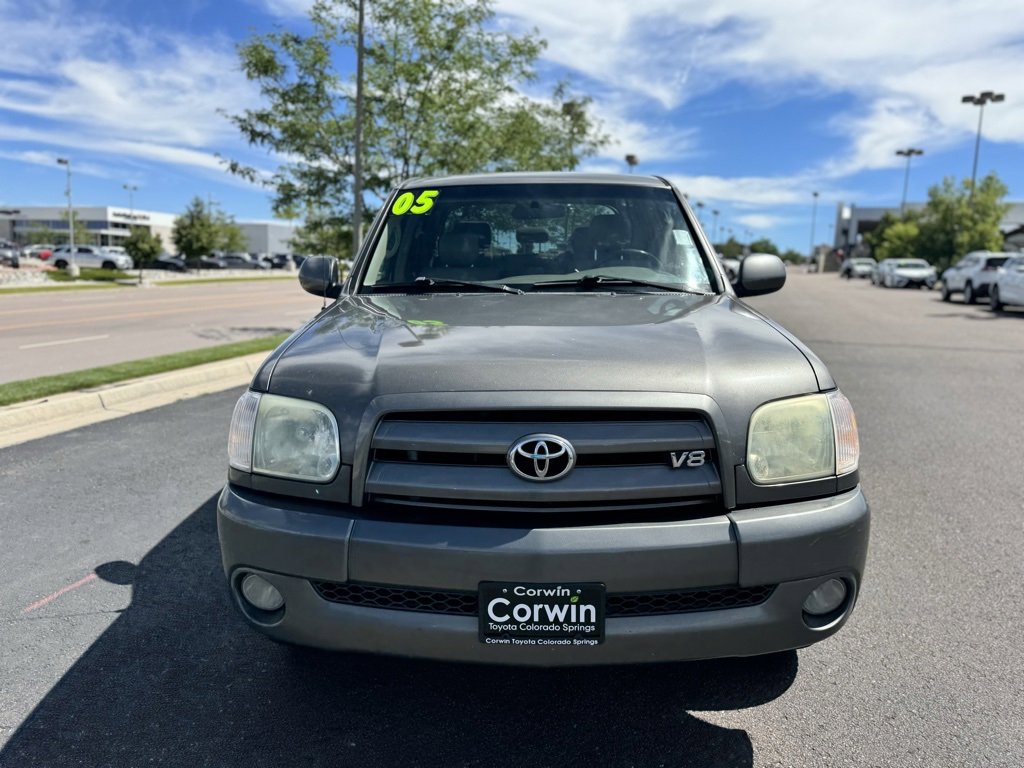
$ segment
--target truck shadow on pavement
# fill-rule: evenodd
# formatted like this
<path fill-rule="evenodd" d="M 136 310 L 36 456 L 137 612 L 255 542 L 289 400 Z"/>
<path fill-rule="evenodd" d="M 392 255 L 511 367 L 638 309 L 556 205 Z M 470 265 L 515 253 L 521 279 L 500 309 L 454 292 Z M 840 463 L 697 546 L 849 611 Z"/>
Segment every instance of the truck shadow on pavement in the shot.
<path fill-rule="evenodd" d="M 214 495 L 148 553 L 135 570 L 127 563 L 97 565 L 99 576 L 133 583 L 132 603 L 43 699 L 0 752 L 0 766 L 96 765 L 281 766 L 629 765 L 752 766 L 754 753 L 747 732 L 716 726 L 689 712 L 748 708 L 779 698 L 793 683 L 798 665 L 795 651 L 762 658 L 651 666 L 566 669 L 528 669 L 488 667 L 320 652 L 277 645 L 245 627 L 226 595 L 217 547 Z"/>

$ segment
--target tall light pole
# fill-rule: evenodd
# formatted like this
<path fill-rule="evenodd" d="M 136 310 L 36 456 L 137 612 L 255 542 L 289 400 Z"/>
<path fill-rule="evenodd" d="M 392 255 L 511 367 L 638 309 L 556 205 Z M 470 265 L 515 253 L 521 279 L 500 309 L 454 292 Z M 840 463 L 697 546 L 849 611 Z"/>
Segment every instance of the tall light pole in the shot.
<path fill-rule="evenodd" d="M 981 135 L 984 107 L 986 103 L 998 103 L 1005 100 L 1005 94 L 991 91 L 982 91 L 977 96 L 973 95 L 966 95 L 962 96 L 962 103 L 975 105 L 979 107 L 979 115 L 972 169 L 972 173 L 969 199 L 972 203 L 975 185 Z"/>
<path fill-rule="evenodd" d="M 906 157 L 906 165 L 904 182 L 900 208 L 901 215 L 904 213 L 908 188 L 911 158 L 916 155 L 923 155 L 924 151 L 918 148 L 910 147 L 898 150 L 894 153 L 898 156 Z"/>
<path fill-rule="evenodd" d="M 635 167 L 639 162 L 637 155 L 633 154 L 627 154 L 625 157 L 625 161 L 629 169 L 628 172 L 632 174 Z"/>
<path fill-rule="evenodd" d="M 814 260 L 815 242 L 816 212 L 817 203 L 819 195 L 819 191 L 815 191 L 812 193 L 813 197 L 811 230 L 810 245 L 810 260 Z"/>
<path fill-rule="evenodd" d="M 574 171 L 578 163 L 574 153 L 575 149 L 575 131 L 577 126 L 584 114 L 582 104 L 576 100 L 569 100 L 562 104 L 562 114 L 567 119 L 568 125 L 569 157 L 569 170 Z"/>
<path fill-rule="evenodd" d="M 698 200 L 696 202 L 698 221 L 703 229 L 703 224 L 702 213 L 705 206 L 704 202 Z"/>
<path fill-rule="evenodd" d="M 67 268 L 68 274 L 76 278 L 80 273 L 75 261 L 74 223 L 72 201 L 72 186 L 71 163 L 70 158 L 57 158 L 57 164 L 66 166 L 67 174 L 66 188 L 65 193 L 67 197 L 68 215 L 69 249 L 69 263 Z"/>
<path fill-rule="evenodd" d="M 719 210 L 713 208 L 712 212 L 713 218 L 713 230 L 712 243 L 714 244 L 717 239 L 718 239 L 717 220 L 719 214 Z"/>
<path fill-rule="evenodd" d="M 359 0 L 358 5 L 357 30 L 357 63 L 355 124 L 354 137 L 353 192 L 354 198 L 352 228 L 352 258 L 355 259 L 361 244 L 363 209 L 362 158 L 363 88 L 364 32 L 365 18 L 365 0 Z"/>
<path fill-rule="evenodd" d="M 138 186 L 133 184 L 122 184 L 123 189 L 127 190 L 129 197 L 129 236 L 133 234 L 134 220 L 134 192 L 138 190 Z M 140 260 L 138 282 L 141 286 L 143 277 L 143 265 Z"/>

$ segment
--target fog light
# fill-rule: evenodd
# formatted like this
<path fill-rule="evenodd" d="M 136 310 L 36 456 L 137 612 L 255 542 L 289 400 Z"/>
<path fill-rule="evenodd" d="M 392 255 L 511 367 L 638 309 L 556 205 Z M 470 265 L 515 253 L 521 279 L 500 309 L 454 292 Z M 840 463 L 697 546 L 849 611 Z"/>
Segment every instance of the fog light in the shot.
<path fill-rule="evenodd" d="M 845 581 L 837 578 L 832 578 L 820 585 L 811 592 L 803 604 L 803 610 L 807 613 L 813 615 L 822 615 L 830 613 L 838 608 L 846 598 L 847 588 Z"/>
<path fill-rule="evenodd" d="M 271 612 L 280 609 L 284 604 L 284 598 L 276 587 L 260 576 L 251 573 L 244 576 L 240 586 L 242 594 L 249 603 L 260 610 Z"/>

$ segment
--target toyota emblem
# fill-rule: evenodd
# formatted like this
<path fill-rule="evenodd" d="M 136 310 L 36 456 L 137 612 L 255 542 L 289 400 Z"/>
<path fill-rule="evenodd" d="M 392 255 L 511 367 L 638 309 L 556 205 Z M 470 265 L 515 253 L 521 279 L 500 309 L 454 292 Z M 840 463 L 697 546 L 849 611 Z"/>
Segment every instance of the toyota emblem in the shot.
<path fill-rule="evenodd" d="M 518 439 L 507 452 L 507 463 L 514 473 L 525 479 L 533 481 L 552 481 L 562 478 L 572 470 L 577 459 L 573 445 L 563 438 L 548 434 L 532 434 Z"/>

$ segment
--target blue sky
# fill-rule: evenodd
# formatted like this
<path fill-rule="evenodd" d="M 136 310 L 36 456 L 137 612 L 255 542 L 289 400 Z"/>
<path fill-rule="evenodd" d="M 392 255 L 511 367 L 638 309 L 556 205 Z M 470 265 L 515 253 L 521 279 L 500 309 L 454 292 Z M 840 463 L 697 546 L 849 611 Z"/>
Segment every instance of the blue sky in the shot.
<path fill-rule="evenodd" d="M 686 0 L 636 0 L 596 3 L 590 0 L 495 0 L 496 25 L 518 32 L 536 28 L 548 43 L 531 95 L 547 95 L 554 80 L 568 75 L 578 91 L 590 94 L 612 144 L 582 169 L 623 171 L 626 152 L 640 157 L 639 171 L 669 176 L 694 200 L 702 200 L 709 229 L 711 208 L 719 210 L 718 225 L 738 235 L 770 236 L 782 246 L 807 251 L 810 239 L 812 191 L 819 191 L 817 241 L 829 239 L 837 201 L 867 205 L 898 205 L 903 183 L 903 164 L 893 151 L 906 145 L 924 148 L 925 156 L 913 160 L 909 198 L 917 201 L 944 175 L 970 175 L 978 111 L 959 102 L 963 94 L 988 89 L 1007 93 L 1005 103 L 987 106 L 978 175 L 995 169 L 1010 187 L 1010 199 L 1024 201 L 1024 26 L 1020 25 L 1020 0 L 862 0 L 854 4 L 803 0 L 690 2 Z M 0 0 L 0 206 L 62 204 L 63 173 L 54 158 L 69 155 L 75 167 L 75 204 L 128 204 L 123 184 L 138 184 L 137 207 L 179 212 L 193 195 L 210 196 L 241 220 L 270 218 L 269 193 L 226 174 L 217 155 L 235 157 L 272 170 L 274 159 L 245 147 L 218 109 L 233 112 L 258 103 L 259 95 L 238 72 L 235 45 L 253 33 L 278 25 L 301 28 L 307 0 L 34 0 Z"/>

